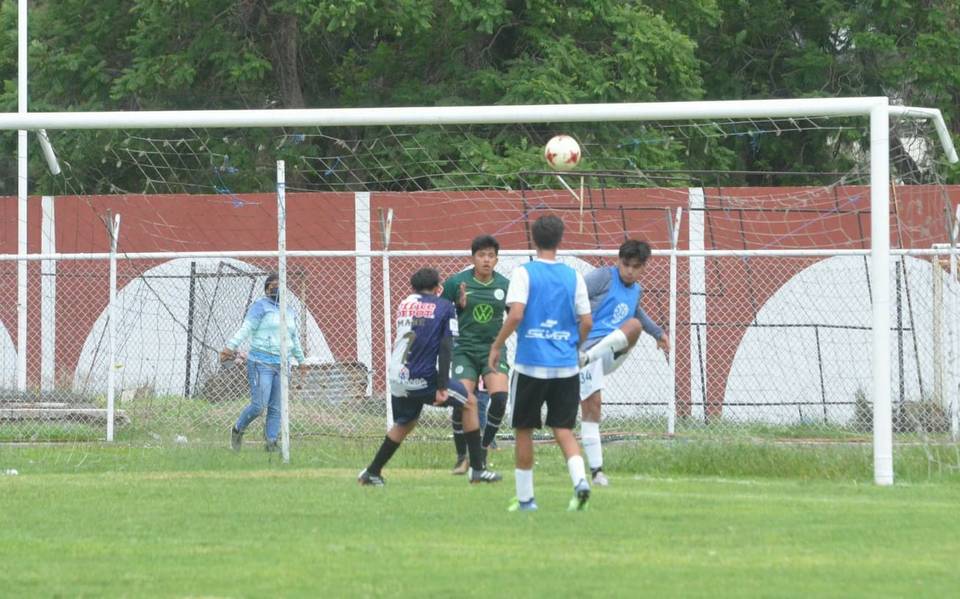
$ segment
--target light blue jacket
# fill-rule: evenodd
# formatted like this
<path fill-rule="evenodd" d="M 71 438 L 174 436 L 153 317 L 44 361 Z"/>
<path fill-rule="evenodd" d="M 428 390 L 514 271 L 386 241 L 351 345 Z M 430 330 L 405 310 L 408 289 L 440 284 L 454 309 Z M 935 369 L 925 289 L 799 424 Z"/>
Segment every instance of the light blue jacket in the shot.
<path fill-rule="evenodd" d="M 280 320 L 279 303 L 269 298 L 263 297 L 252 304 L 247 311 L 242 325 L 226 344 L 228 348 L 235 351 L 249 336 L 250 340 L 250 358 L 256 361 L 274 364 L 280 364 L 280 338 L 279 334 Z M 288 305 L 286 322 L 288 333 L 288 351 L 301 365 L 305 360 L 299 337 L 297 313 Z"/>

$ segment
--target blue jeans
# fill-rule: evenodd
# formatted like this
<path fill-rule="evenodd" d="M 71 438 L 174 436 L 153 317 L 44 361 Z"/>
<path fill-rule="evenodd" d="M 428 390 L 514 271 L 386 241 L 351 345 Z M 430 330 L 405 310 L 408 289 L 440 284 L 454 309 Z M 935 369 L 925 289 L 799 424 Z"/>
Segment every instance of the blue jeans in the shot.
<path fill-rule="evenodd" d="M 254 420 L 266 410 L 265 438 L 269 442 L 276 441 L 279 435 L 281 422 L 280 375 L 280 366 L 248 360 L 246 366 L 251 398 L 250 402 L 240 415 L 236 423 L 236 429 L 242 432 Z"/>

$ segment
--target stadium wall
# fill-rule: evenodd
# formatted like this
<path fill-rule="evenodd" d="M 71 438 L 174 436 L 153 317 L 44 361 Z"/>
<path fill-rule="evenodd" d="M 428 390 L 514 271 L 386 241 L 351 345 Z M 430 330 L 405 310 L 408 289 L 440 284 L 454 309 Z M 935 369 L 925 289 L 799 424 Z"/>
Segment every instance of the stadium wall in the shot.
<path fill-rule="evenodd" d="M 567 219 L 566 249 L 615 248 L 626 235 L 648 239 L 655 249 L 668 249 L 665 210 L 689 206 L 688 189 L 639 189 L 588 190 L 582 218 L 579 205 L 567 192 L 524 191 L 371 193 L 372 250 L 382 249 L 376 216 L 379 209 L 394 208 L 392 250 L 464 250 L 475 235 L 488 232 L 498 237 L 503 249 L 530 249 L 527 225 L 542 212 L 558 212 Z M 106 252 L 110 244 L 102 215 L 120 213 L 122 220 L 119 247 L 122 252 L 276 250 L 276 201 L 272 194 L 242 195 L 117 195 L 56 198 L 56 248 L 59 253 Z M 869 248 L 869 188 L 851 186 L 824 188 L 704 188 L 704 245 L 705 249 Z M 57 379 L 72 380 L 86 336 L 107 305 L 106 268 L 101 282 L 92 286 L 87 265 L 62 260 L 57 266 Z M 288 250 L 351 250 L 355 248 L 354 193 L 288 193 Z M 707 323 L 749 323 L 769 298 L 798 273 L 790 269 L 725 268 L 720 261 L 706 269 Z M 891 237 L 893 247 L 925 248 L 947 239 L 947 206 L 960 204 L 960 186 L 897 186 L 891 195 Z M 355 283 L 352 276 L 312 263 L 306 268 L 321 291 L 302 299 L 319 323 L 355 320 Z M 723 340 L 706 346 L 708 412 L 719 415 L 729 370 L 746 327 L 734 326 L 725 331 Z M 653 261 L 644 278 L 646 311 L 661 323 L 667 321 L 669 296 L 667 260 Z M 16 263 L 11 261 L 0 264 L 0 274 L 7 283 L 0 288 L 0 320 L 16 347 Z M 689 335 L 678 334 L 677 403 L 682 414 L 690 410 L 689 366 L 692 353 Z M 0 252 L 16 254 L 16 197 L 0 197 Z M 30 331 L 40 330 L 39 263 L 30 264 Z M 335 360 L 356 360 L 357 340 L 324 332 Z M 30 198 L 28 252 L 40 253 L 40 197 Z M 689 327 L 688 276 L 681 260 L 678 321 L 680 332 Z M 390 292 L 395 303 L 407 293 L 406 276 L 412 263 L 397 260 Z M 28 361 L 29 380 L 35 385 L 40 373 L 39 351 L 31 351 Z M 382 372 L 381 339 L 373 339 L 375 372 Z M 685 217 L 679 241 L 681 250 L 689 247 L 689 231 Z M 372 286 L 374 312 L 383 298 L 379 283 Z M 378 281 L 380 264 L 375 259 L 371 270 Z M 803 196 L 803 209 L 790 208 Z M 39 336 L 29 340 L 39 348 Z"/>

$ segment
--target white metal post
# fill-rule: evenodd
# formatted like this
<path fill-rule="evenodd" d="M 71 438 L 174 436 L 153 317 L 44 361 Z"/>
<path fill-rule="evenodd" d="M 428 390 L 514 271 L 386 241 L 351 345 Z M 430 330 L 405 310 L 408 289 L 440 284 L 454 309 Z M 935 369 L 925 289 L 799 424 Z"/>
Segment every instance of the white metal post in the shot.
<path fill-rule="evenodd" d="M 373 365 L 372 334 L 373 329 L 371 257 L 359 255 L 355 259 L 356 337 L 356 353 L 357 361 L 367 367 L 367 379 L 366 396 L 372 396 Z M 355 205 L 355 248 L 358 254 L 369 252 L 371 248 L 370 205 L 370 192 L 357 192 L 354 197 Z"/>
<path fill-rule="evenodd" d="M 389 375 L 390 361 L 392 342 L 392 305 L 390 287 L 390 268 L 389 253 L 390 236 L 392 227 L 393 209 L 388 210 L 385 222 L 382 223 L 383 250 L 382 265 L 383 295 L 384 308 L 383 312 L 384 318 L 384 369 L 386 420 L 386 430 L 390 429 L 393 423 L 392 402 Z"/>
<path fill-rule="evenodd" d="M 945 273 L 940 261 L 941 257 L 937 255 L 931 260 L 932 300 L 932 318 L 933 384 L 933 398 L 947 413 L 952 409 L 945 389 L 945 369 L 943 345 L 944 309 L 944 299 L 943 278 Z"/>
<path fill-rule="evenodd" d="M 892 413 L 890 383 L 889 331 L 890 327 L 890 281 L 889 162 L 889 109 L 885 97 L 881 103 L 870 110 L 871 255 L 870 272 L 873 291 L 872 321 L 873 343 L 872 367 L 873 383 L 873 402 L 874 480 L 877 485 L 892 485 L 894 481 L 892 443 Z"/>
<path fill-rule="evenodd" d="M 41 299 L 40 384 L 43 391 L 52 391 L 56 387 L 56 282 L 57 260 L 42 260 L 40 264 L 41 282 Z M 56 238 L 55 198 L 51 196 L 42 196 L 41 234 L 41 253 L 52 254 L 56 253 Z"/>
<path fill-rule="evenodd" d="M 707 355 L 708 332 L 705 325 L 701 330 L 701 323 L 707 323 L 706 278 L 705 257 L 691 255 L 688 259 L 689 281 L 689 335 L 690 359 L 689 370 L 691 415 L 702 419 L 706 417 L 707 389 Z M 690 188 L 688 192 L 688 247 L 691 252 L 703 252 L 705 247 L 705 196 L 703 188 Z"/>
<path fill-rule="evenodd" d="M 678 258 L 676 253 L 678 249 L 679 234 L 682 217 L 682 207 L 677 207 L 676 216 L 671 229 L 670 280 L 669 313 L 669 325 L 668 336 L 670 341 L 669 354 L 670 377 L 669 382 L 667 425 L 667 433 L 671 435 L 675 434 L 676 408 L 676 333 L 678 278 Z"/>
<path fill-rule="evenodd" d="M 390 289 L 390 267 L 388 255 L 385 253 L 382 259 L 382 265 L 384 308 L 384 351 L 385 363 L 384 367 L 385 387 L 384 398 L 386 410 L 386 427 L 388 431 L 393 423 L 391 393 L 389 381 L 389 367 L 391 353 L 392 331 L 392 317 Z"/>
<path fill-rule="evenodd" d="M 280 341 L 279 346 L 280 353 L 281 411 L 281 454 L 283 463 L 289 463 L 290 457 L 290 446 L 289 431 L 290 427 L 289 410 L 289 371 L 290 365 L 288 353 L 289 347 L 287 316 L 288 299 L 287 294 L 286 243 L 285 169 L 284 160 L 278 160 L 276 164 L 277 190 L 278 253 L 279 315 Z"/>
<path fill-rule="evenodd" d="M 116 308 L 117 292 L 117 253 L 120 222 L 120 215 L 116 214 L 114 218 L 111 234 L 109 272 L 108 340 L 109 348 L 107 397 L 107 417 L 106 440 L 111 443 L 114 439 L 115 400 L 116 372 L 119 367 L 117 360 L 116 343 L 116 328 L 117 312 Z"/>
<path fill-rule="evenodd" d="M 28 289 L 27 282 L 28 270 L 26 261 L 20 260 L 18 263 L 17 278 L 17 366 L 16 381 L 18 390 L 25 391 L 27 384 L 27 359 Z M 18 159 L 18 254 L 23 255 L 27 253 L 28 181 L 27 131 L 20 129 L 18 133 L 17 155 Z M 28 74 L 27 45 L 28 21 L 27 0 L 18 0 L 18 114 L 26 114 L 28 109 Z"/>
<path fill-rule="evenodd" d="M 953 227 L 951 231 L 950 248 L 950 269 L 951 279 L 956 281 L 958 275 L 957 268 L 958 260 L 957 255 L 958 243 L 960 243 L 960 203 L 956 208 Z"/>

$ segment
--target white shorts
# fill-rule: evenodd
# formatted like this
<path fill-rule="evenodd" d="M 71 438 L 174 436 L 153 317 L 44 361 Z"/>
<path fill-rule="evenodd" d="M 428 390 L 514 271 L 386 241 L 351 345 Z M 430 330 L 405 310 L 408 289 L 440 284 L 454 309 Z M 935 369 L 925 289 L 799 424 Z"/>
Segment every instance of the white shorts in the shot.
<path fill-rule="evenodd" d="M 589 363 L 580 370 L 580 397 L 581 401 L 585 400 L 591 395 L 596 392 L 602 391 L 605 376 L 605 372 L 609 371 L 613 361 L 612 354 L 606 354 L 604 359 Z"/>

